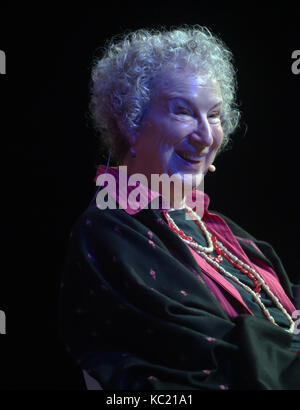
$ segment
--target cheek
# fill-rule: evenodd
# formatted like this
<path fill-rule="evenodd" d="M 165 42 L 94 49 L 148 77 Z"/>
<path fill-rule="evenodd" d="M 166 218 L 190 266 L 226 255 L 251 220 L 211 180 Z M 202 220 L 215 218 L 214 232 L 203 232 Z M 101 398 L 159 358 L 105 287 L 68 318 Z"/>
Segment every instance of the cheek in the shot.
<path fill-rule="evenodd" d="M 180 143 L 188 135 L 193 131 L 194 127 L 194 125 L 193 120 L 183 120 L 175 119 L 175 120 L 171 118 L 170 120 L 165 123 L 164 132 L 165 142 L 169 144 L 171 146 L 173 146 Z"/>
<path fill-rule="evenodd" d="M 224 134 L 223 130 L 221 125 L 219 125 L 215 127 L 212 132 L 213 136 L 214 144 L 214 146 L 217 150 L 221 144 L 223 140 Z"/>
<path fill-rule="evenodd" d="M 183 139 L 188 135 L 193 132 L 195 125 L 193 119 L 183 119 L 173 118 L 172 116 L 163 120 L 159 119 L 159 120 L 152 121 L 147 130 L 147 137 L 151 139 L 152 143 L 152 149 L 156 150 L 160 152 L 164 151 L 168 156 L 167 152 L 172 150 L 174 146 L 182 142 Z"/>

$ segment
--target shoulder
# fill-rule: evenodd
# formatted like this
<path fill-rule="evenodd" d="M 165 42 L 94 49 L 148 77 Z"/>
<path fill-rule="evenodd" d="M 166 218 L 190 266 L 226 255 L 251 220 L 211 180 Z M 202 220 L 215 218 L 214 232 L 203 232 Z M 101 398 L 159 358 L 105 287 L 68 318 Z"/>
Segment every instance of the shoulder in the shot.
<path fill-rule="evenodd" d="M 134 246 L 141 245 L 144 239 L 149 240 L 149 231 L 157 231 L 158 237 L 161 229 L 162 220 L 161 215 L 158 211 L 150 209 L 143 210 L 133 215 L 128 214 L 124 209 L 100 209 L 94 204 L 90 204 L 87 208 L 75 221 L 72 227 L 71 236 L 75 242 L 79 241 L 103 243 L 103 249 L 112 246 Z"/>
<path fill-rule="evenodd" d="M 245 238 L 256 242 L 257 238 L 243 228 L 237 223 L 227 216 L 218 211 L 212 210 L 214 211 L 209 211 L 213 214 L 215 214 L 221 217 L 226 222 L 228 226 L 231 230 L 234 235 L 238 237 Z"/>
<path fill-rule="evenodd" d="M 229 228 L 230 228 L 243 249 L 250 258 L 254 257 L 256 261 L 258 260 L 263 261 L 273 269 L 276 273 L 279 278 L 281 283 L 290 296 L 292 295 L 291 283 L 288 275 L 279 256 L 274 248 L 272 244 L 262 239 L 257 238 L 244 229 L 230 218 L 217 211 L 210 211 L 213 213 L 220 216 L 227 224 Z"/>
<path fill-rule="evenodd" d="M 73 225 L 73 231 L 78 231 L 82 232 L 87 230 L 89 231 L 94 230 L 98 230 L 98 232 L 108 230 L 112 230 L 116 224 L 127 226 L 131 226 L 136 224 L 135 218 L 134 218 L 122 209 L 100 209 L 94 204 L 90 204 L 78 217 L 75 221 Z"/>
<path fill-rule="evenodd" d="M 243 228 L 237 223 L 230 218 L 217 211 L 211 211 L 212 213 L 217 215 L 221 217 L 225 221 L 237 240 L 241 243 L 250 245 L 256 249 L 261 255 L 263 252 L 265 257 L 271 257 L 272 259 L 275 257 L 279 259 L 272 245 L 262 239 L 257 238 Z M 265 251 L 267 254 L 266 256 Z"/>

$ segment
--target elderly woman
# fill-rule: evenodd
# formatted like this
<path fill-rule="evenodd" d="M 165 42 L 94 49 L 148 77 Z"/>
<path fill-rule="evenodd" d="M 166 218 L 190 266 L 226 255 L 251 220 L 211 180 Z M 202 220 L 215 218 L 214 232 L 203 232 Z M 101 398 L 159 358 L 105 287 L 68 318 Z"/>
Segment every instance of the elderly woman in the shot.
<path fill-rule="evenodd" d="M 231 53 L 221 40 L 201 26 L 183 27 L 172 30 L 139 30 L 109 43 L 103 55 L 93 66 L 91 110 L 96 126 L 118 166 L 100 165 L 95 179 L 99 189 L 89 206 L 77 220 L 72 230 L 62 279 L 59 311 L 61 336 L 67 350 L 82 368 L 99 381 L 103 389 L 155 390 L 164 389 L 218 390 L 223 389 L 300 389 L 300 333 L 295 304 L 296 287 L 292 285 L 278 256 L 269 244 L 254 237 L 227 217 L 209 209 L 209 197 L 200 188 L 207 171 L 215 171 L 214 159 L 226 146 L 239 121 L 239 112 L 235 103 L 235 75 Z M 164 175 L 172 181 L 165 191 L 157 179 Z"/>

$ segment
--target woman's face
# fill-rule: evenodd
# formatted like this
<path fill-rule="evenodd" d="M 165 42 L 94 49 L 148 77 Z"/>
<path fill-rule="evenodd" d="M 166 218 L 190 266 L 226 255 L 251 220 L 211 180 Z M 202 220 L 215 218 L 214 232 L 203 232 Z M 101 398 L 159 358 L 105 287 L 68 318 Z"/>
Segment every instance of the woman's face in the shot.
<path fill-rule="evenodd" d="M 223 138 L 223 132 L 220 119 L 222 100 L 220 89 L 216 82 L 190 70 L 175 70 L 164 72 L 156 79 L 150 106 L 146 114 L 141 128 L 134 145 L 136 153 L 135 162 L 148 178 L 151 174 L 166 174 L 170 176 L 174 174 L 183 181 L 192 188 L 200 185 L 209 166 L 213 161 Z"/>

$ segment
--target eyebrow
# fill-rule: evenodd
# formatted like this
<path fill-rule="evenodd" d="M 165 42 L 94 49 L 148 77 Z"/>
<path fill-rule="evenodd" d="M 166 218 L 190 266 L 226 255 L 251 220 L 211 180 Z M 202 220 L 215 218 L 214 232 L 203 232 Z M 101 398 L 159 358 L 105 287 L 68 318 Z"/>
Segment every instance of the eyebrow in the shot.
<path fill-rule="evenodd" d="M 223 101 L 224 100 L 218 100 L 220 101 L 216 103 L 211 109 L 215 108 L 221 105 L 222 105 Z"/>
<path fill-rule="evenodd" d="M 187 104 L 193 107 L 194 108 L 196 107 L 195 103 L 191 100 L 187 98 L 180 96 L 177 94 L 169 94 L 168 97 L 169 99 L 173 99 L 177 98 L 183 101 Z M 211 110 L 223 104 L 223 100 L 219 100 L 216 104 L 211 107 L 210 110 Z"/>

